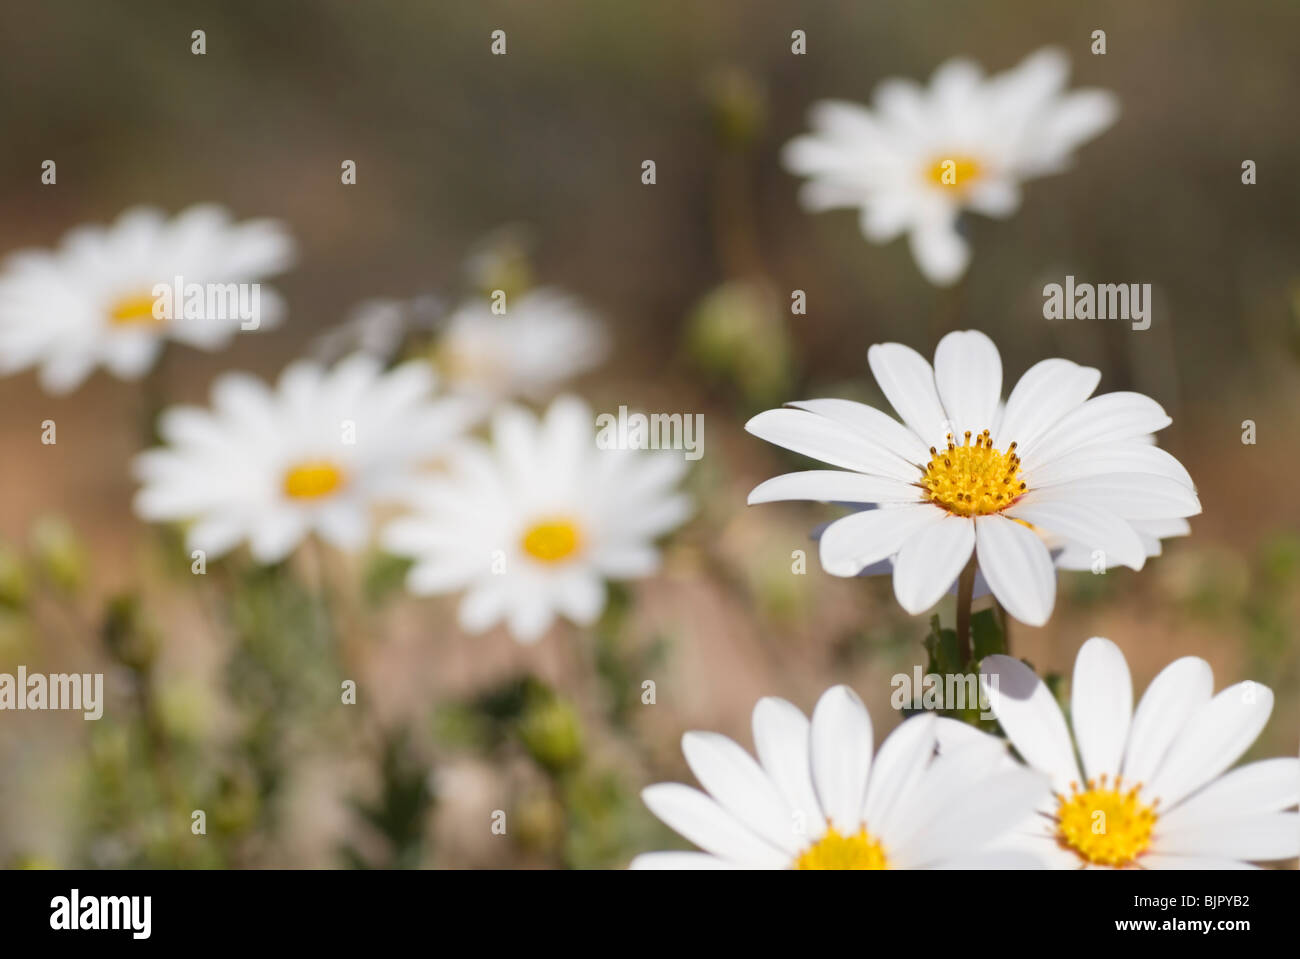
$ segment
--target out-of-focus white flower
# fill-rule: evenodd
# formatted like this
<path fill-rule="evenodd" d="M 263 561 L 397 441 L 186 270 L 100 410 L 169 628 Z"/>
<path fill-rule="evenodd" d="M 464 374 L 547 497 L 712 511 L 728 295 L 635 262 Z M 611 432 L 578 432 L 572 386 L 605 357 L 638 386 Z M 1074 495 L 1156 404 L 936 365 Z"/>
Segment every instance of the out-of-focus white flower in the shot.
<path fill-rule="evenodd" d="M 1021 377 L 1003 406 L 1001 359 L 995 344 L 981 332 L 948 333 L 936 348 L 934 368 L 911 348 L 895 343 L 873 345 L 867 357 L 876 380 L 904 423 L 864 404 L 834 398 L 804 401 L 754 416 L 745 429 L 768 441 L 848 471 L 816 470 L 777 476 L 751 491 L 749 503 L 801 499 L 878 505 L 834 521 L 820 536 L 821 565 L 833 575 L 855 576 L 882 560 L 892 558 L 894 591 L 901 605 L 912 614 L 924 612 L 949 590 L 974 552 L 981 575 L 1001 604 L 1021 622 L 1041 626 L 1050 616 L 1056 596 L 1052 548 L 1075 548 L 1075 557 L 1099 551 L 1107 565 L 1118 563 L 1140 570 L 1151 550 L 1150 539 L 1180 531 L 1170 523 L 1201 512 L 1191 477 L 1174 457 L 1150 443 L 1150 435 L 1172 422 L 1157 402 L 1139 393 L 1118 392 L 1091 398 L 1101 373 L 1063 359 L 1040 360 Z"/>
<path fill-rule="evenodd" d="M 199 204 L 169 219 L 153 208 L 130 208 L 111 227 L 85 226 L 70 232 L 57 250 L 22 251 L 8 256 L 0 273 L 0 371 L 7 373 L 38 366 L 41 385 L 52 393 L 74 390 L 99 365 L 125 380 L 139 378 L 153 366 L 167 338 L 208 351 L 224 347 L 241 326 L 263 328 L 276 324 L 283 309 L 277 294 L 257 281 L 285 270 L 293 259 L 293 242 L 283 227 L 273 220 L 232 223 L 229 213 L 217 206 Z M 184 288 L 202 287 L 202 300 L 169 296 L 165 301 L 154 294 L 157 286 L 172 288 L 180 277 Z M 256 315 L 229 308 L 236 304 L 244 311 L 255 306 Z"/>
<path fill-rule="evenodd" d="M 297 361 L 284 370 L 274 390 L 248 374 L 230 373 L 219 378 L 212 389 L 212 408 L 174 407 L 162 412 L 159 432 L 168 446 L 143 452 L 135 461 L 135 472 L 143 484 L 133 503 L 138 516 L 151 521 L 194 521 L 187 534 L 187 546 L 219 557 L 246 539 L 255 560 L 267 564 L 285 559 L 310 532 L 348 551 L 363 546 L 371 532 L 371 508 L 378 502 L 394 500 L 409 487 L 419 468 L 441 451 L 466 426 L 469 414 L 464 401 L 432 398 L 436 377 L 427 362 L 410 362 L 385 373 L 378 360 L 357 354 L 328 369 L 309 361 Z"/>
<path fill-rule="evenodd" d="M 462 628 L 482 633 L 503 619 L 518 642 L 538 641 L 559 614 L 579 624 L 591 624 L 605 607 L 605 580 L 643 577 L 657 570 L 659 555 L 652 541 L 683 523 L 691 511 L 690 499 L 676 488 L 687 467 L 681 454 L 596 447 L 593 411 L 573 396 L 556 399 L 541 420 L 525 409 L 505 405 L 493 417 L 493 446 L 469 440 L 449 458 L 447 475 L 426 479 L 410 497 L 416 513 L 396 520 L 384 531 L 383 542 L 391 552 L 415 558 L 407 586 L 418 595 L 466 591 L 458 611 Z"/>
<path fill-rule="evenodd" d="M 507 301 L 505 314 L 494 314 L 489 299 L 467 301 L 451 314 L 440 336 L 434 358 L 450 392 L 479 400 L 485 412 L 493 403 L 512 396 L 540 400 L 565 381 L 599 364 L 608 353 L 608 338 L 602 324 L 574 298 L 555 289 L 536 289 Z"/>
<path fill-rule="evenodd" d="M 653 785 L 641 794 L 653 813 L 705 852 L 661 852 L 638 855 L 631 868 L 686 869 L 713 868 L 877 869 L 894 868 L 1038 868 L 1042 864 L 1030 853 L 991 849 L 1016 823 L 1029 816 L 1046 786 L 1046 779 L 1009 761 L 1003 743 L 970 727 L 951 730 L 947 739 L 960 745 L 936 757 L 940 730 L 962 724 L 927 713 L 905 721 L 886 738 L 873 758 L 873 729 L 866 707 L 847 686 L 835 686 L 823 693 L 810 720 L 793 704 L 778 698 L 762 698 L 753 711 L 753 733 L 758 762 L 731 739 L 716 733 L 688 732 L 683 738 L 683 752 L 693 773 L 708 793 L 677 783 Z"/>
<path fill-rule="evenodd" d="M 995 217 L 1008 217 L 1019 207 L 1021 181 L 1065 170 L 1075 149 L 1110 126 L 1119 114 L 1117 98 L 1101 90 L 1064 91 L 1070 65 L 1063 52 L 1048 47 L 1029 56 L 1018 67 L 986 79 L 977 65 L 964 58 L 955 58 L 938 67 L 927 90 L 909 79 L 889 79 L 875 88 L 873 109 L 842 101 L 821 101 L 811 109 L 813 132 L 789 142 L 783 156 L 788 170 L 809 178 L 800 195 L 806 208 L 818 211 L 840 207 L 860 208 L 862 233 L 869 241 L 883 244 L 906 232 L 918 266 L 930 282 L 947 286 L 966 270 L 971 251 L 956 227 L 959 214 L 967 210 Z"/>
<path fill-rule="evenodd" d="M 1250 862 L 1289 859 L 1300 855 L 1300 760 L 1289 757 L 1254 762 L 1225 773 L 1253 743 L 1270 717 L 1274 698 L 1270 688 L 1247 681 L 1214 693 L 1210 664 L 1196 657 L 1179 658 L 1157 675 L 1134 710 L 1131 678 L 1124 654 L 1108 639 L 1092 638 L 1081 647 L 1074 668 L 1069 726 L 1047 686 L 1020 661 L 999 654 L 985 658 L 980 676 L 992 710 L 1024 762 L 1050 777 L 1035 811 L 1000 847 L 1032 853 L 1054 868 L 1241 869 Z"/>

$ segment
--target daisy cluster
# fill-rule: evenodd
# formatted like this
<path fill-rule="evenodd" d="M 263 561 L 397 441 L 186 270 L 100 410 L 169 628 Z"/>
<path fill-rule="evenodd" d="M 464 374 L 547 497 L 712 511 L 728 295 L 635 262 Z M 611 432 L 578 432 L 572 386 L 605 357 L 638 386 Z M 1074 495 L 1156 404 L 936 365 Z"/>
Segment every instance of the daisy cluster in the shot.
<path fill-rule="evenodd" d="M 604 609 L 606 580 L 649 576 L 660 562 L 654 540 L 683 523 L 691 503 L 677 488 L 687 464 L 674 454 L 597 448 L 594 411 L 576 396 L 560 396 L 540 417 L 516 401 L 545 401 L 568 380 L 602 362 L 610 345 L 601 322 L 573 296 L 545 287 L 506 300 L 469 297 L 420 330 L 430 302 L 373 301 L 325 341 L 338 360 L 298 359 L 286 367 L 272 386 L 246 372 L 224 372 L 213 381 L 210 405 L 164 408 L 156 426 L 163 445 L 138 454 L 132 467 L 140 485 L 133 507 L 143 520 L 183 524 L 187 550 L 213 560 L 243 546 L 256 564 L 280 564 L 312 536 L 343 551 L 357 552 L 377 541 L 413 562 L 407 585 L 417 594 L 461 592 L 460 625 L 475 633 L 503 623 L 520 642 L 536 642 L 560 616 L 588 626 Z M 11 373 L 35 366 L 42 386 L 59 394 L 76 388 L 99 365 L 124 380 L 147 376 L 169 341 L 210 350 L 226 346 L 242 330 L 271 328 L 284 312 L 280 296 L 259 283 L 292 264 L 295 244 L 282 224 L 264 220 L 236 224 L 225 210 L 205 204 L 169 219 L 155 209 L 128 209 L 112 226 L 78 228 L 55 250 L 11 254 L 0 271 L 0 370 Z M 183 289 L 254 285 L 263 308 L 254 326 L 221 310 L 179 308 L 161 295 L 183 281 Z M 421 355 L 391 364 L 410 331 L 430 332 L 433 343 Z M 492 424 L 488 438 L 473 435 L 483 422 Z M 383 514 L 401 514 L 381 529 Z"/>
<path fill-rule="evenodd" d="M 156 420 L 161 444 L 134 457 L 137 516 L 182 526 L 187 550 L 212 560 L 242 549 L 254 564 L 282 564 L 312 538 L 353 554 L 375 546 L 410 561 L 405 585 L 414 595 L 459 594 L 458 625 L 473 634 L 501 626 L 520 643 L 538 642 L 560 619 L 590 627 L 606 607 L 608 582 L 652 576 L 661 562 L 659 543 L 692 515 L 681 454 L 599 447 L 591 405 L 562 387 L 604 360 L 611 344 L 598 318 L 573 295 L 544 287 L 489 301 L 373 301 L 322 341 L 324 354 L 293 360 L 271 385 L 246 372 L 224 371 L 211 385 L 209 404 L 168 406 Z M 824 691 L 809 717 L 790 701 L 765 697 L 753 708 L 754 755 L 721 734 L 687 732 L 681 750 L 701 789 L 665 782 L 643 791 L 648 809 L 699 849 L 638 855 L 634 868 L 1234 868 L 1300 856 L 1300 758 L 1268 759 L 1233 768 L 1265 727 L 1274 703 L 1269 688 L 1247 681 L 1217 692 L 1206 661 L 1180 657 L 1157 675 L 1136 705 L 1127 660 L 1114 642 L 1093 637 L 1077 652 L 1068 719 L 1049 688 L 1025 663 L 1001 652 L 961 662 L 978 675 L 1001 735 L 935 713 L 912 716 L 879 740 L 865 704 L 844 684 Z M 1011 384 L 994 341 L 978 330 L 956 330 L 939 339 L 931 361 L 904 343 L 877 343 L 865 359 L 890 410 L 837 398 L 799 400 L 750 418 L 749 433 L 822 466 L 778 475 L 752 489 L 750 505 L 806 499 L 848 509 L 817 534 L 821 566 L 833 577 L 889 575 L 898 605 L 915 616 L 957 593 L 959 633 L 968 633 L 972 602 L 982 595 L 1023 625 L 1041 627 L 1054 613 L 1058 572 L 1144 566 L 1202 510 L 1189 471 L 1156 441 L 1172 419 L 1155 399 L 1132 391 L 1098 393 L 1102 372 L 1064 358 L 1042 358 Z M 814 106 L 811 132 L 784 149 L 808 209 L 853 208 L 873 244 L 906 235 L 923 276 L 950 285 L 967 270 L 971 253 L 960 224 L 967 212 L 1007 218 L 1019 207 L 1023 182 L 1067 169 L 1076 150 L 1118 118 L 1117 98 L 1101 90 L 1066 91 L 1066 58 L 1048 49 L 991 78 L 965 58 L 940 65 L 927 88 L 905 79 L 882 82 L 870 108 L 833 100 Z M 122 380 L 146 377 L 170 343 L 217 351 L 243 332 L 274 327 L 286 313 L 281 295 L 261 284 L 292 266 L 296 248 L 286 227 L 269 219 L 238 223 L 223 209 L 203 204 L 170 218 L 153 209 L 128 209 L 112 226 L 75 229 L 55 250 L 15 252 L 0 268 L 0 373 L 33 370 L 44 389 L 66 394 L 101 367 Z M 159 298 L 183 277 L 185 288 L 257 289 L 257 320 Z"/>

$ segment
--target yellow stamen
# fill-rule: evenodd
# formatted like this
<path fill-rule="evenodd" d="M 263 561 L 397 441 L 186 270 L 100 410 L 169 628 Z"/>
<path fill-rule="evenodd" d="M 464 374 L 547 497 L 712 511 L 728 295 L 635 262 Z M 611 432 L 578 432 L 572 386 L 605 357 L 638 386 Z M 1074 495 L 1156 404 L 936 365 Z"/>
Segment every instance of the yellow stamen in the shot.
<path fill-rule="evenodd" d="M 1071 795 L 1058 795 L 1058 809 L 1056 815 L 1058 843 L 1088 863 L 1120 868 L 1136 865 L 1137 858 L 1149 847 L 1154 826 L 1158 818 L 1154 808 L 1156 803 L 1146 804 L 1139 796 L 1141 784 L 1125 789 L 1121 776 L 1109 785 L 1104 774 L 1099 781 L 1088 779 L 1085 790 L 1080 790 L 1077 783 L 1071 783 Z"/>
<path fill-rule="evenodd" d="M 529 556 L 543 563 L 559 563 L 568 559 L 581 548 L 581 535 L 577 524 L 568 519 L 548 519 L 535 523 L 526 530 L 522 539 L 522 548 Z"/>
<path fill-rule="evenodd" d="M 925 490 L 927 500 L 956 515 L 965 516 L 985 515 L 999 512 L 1011 505 L 1028 490 L 1021 478 L 1021 462 L 1016 452 L 1017 442 L 1012 442 L 1005 452 L 993 448 L 990 433 L 987 428 L 971 442 L 971 433 L 967 430 L 961 446 L 954 445 L 952 433 L 948 434 L 946 449 L 931 448 L 931 457 L 919 484 Z"/>
<path fill-rule="evenodd" d="M 123 326 L 138 326 L 164 323 L 167 318 L 154 315 L 154 310 L 156 299 L 152 294 L 138 294 L 125 296 L 115 301 L 108 311 L 111 324 Z"/>
<path fill-rule="evenodd" d="M 870 835 L 865 827 L 855 834 L 846 837 L 831 827 L 823 837 L 799 855 L 794 864 L 794 868 L 804 870 L 818 869 L 827 870 L 877 870 L 889 868 L 885 853 L 879 841 Z"/>
<path fill-rule="evenodd" d="M 286 495 L 295 499 L 318 499 L 333 493 L 345 484 L 345 476 L 341 469 L 333 463 L 323 460 L 301 462 L 288 470 L 284 477 L 283 488 Z"/>

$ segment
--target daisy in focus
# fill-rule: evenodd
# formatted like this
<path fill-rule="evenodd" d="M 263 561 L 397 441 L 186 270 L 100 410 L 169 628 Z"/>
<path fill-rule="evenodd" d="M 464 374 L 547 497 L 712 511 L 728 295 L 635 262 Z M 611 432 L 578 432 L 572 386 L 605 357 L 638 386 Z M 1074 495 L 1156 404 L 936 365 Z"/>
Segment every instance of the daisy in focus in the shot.
<path fill-rule="evenodd" d="M 886 738 L 873 758 L 873 726 L 864 704 L 847 686 L 834 686 L 822 695 L 810 720 L 792 703 L 772 697 L 761 699 L 752 713 L 757 761 L 731 739 L 716 733 L 690 732 L 683 737 L 683 755 L 705 792 L 677 782 L 650 786 L 641 793 L 651 812 L 704 852 L 661 852 L 638 855 L 630 867 L 666 869 L 733 868 L 853 869 L 920 868 L 1037 868 L 1041 863 L 1023 852 L 990 848 L 1016 823 L 1029 815 L 1047 784 L 1041 776 L 1009 761 L 1004 744 L 970 727 L 951 730 L 961 746 L 936 757 L 939 729 L 962 725 L 928 713 L 906 720 Z"/>
<path fill-rule="evenodd" d="M 436 379 L 427 363 L 413 361 L 386 372 L 376 359 L 357 354 L 328 369 L 309 361 L 297 361 L 284 370 L 274 390 L 243 372 L 222 375 L 212 387 L 212 408 L 174 407 L 162 412 L 158 429 L 167 446 L 143 452 L 133 465 L 142 486 L 133 501 L 136 514 L 148 521 L 193 521 L 187 532 L 187 549 L 201 549 L 212 559 L 247 541 L 254 560 L 267 564 L 284 560 L 310 532 L 340 549 L 356 550 L 370 538 L 372 509 L 377 503 L 395 500 L 411 484 L 418 470 L 460 434 L 469 418 L 463 401 L 432 398 Z"/>
<path fill-rule="evenodd" d="M 1036 812 L 1005 846 L 1033 853 L 1052 868 L 1237 869 L 1256 862 L 1300 857 L 1300 759 L 1287 757 L 1254 762 L 1225 773 L 1253 743 L 1270 717 L 1274 695 L 1265 685 L 1243 681 L 1214 695 L 1211 666 L 1199 657 L 1179 658 L 1157 675 L 1134 710 L 1131 678 L 1123 652 L 1108 639 L 1092 638 L 1082 646 L 1075 663 L 1071 694 L 1071 729 L 1046 685 L 1018 660 L 998 655 L 985 658 L 980 675 L 991 707 L 1011 743 L 1027 764 L 1051 777 Z M 1075 761 L 1076 745 L 1082 768 Z"/>
<path fill-rule="evenodd" d="M 751 504 L 790 499 L 877 505 L 832 522 L 819 537 L 822 567 L 835 576 L 856 576 L 885 559 L 892 560 L 894 593 L 908 613 L 923 613 L 949 591 L 974 554 L 983 581 L 1002 606 L 1020 622 L 1039 627 L 1049 619 L 1055 600 L 1053 549 L 1140 569 L 1160 535 L 1177 535 L 1178 521 L 1201 512 L 1191 477 L 1175 458 L 1152 443 L 1150 435 L 1172 422 L 1155 400 L 1131 391 L 1091 397 L 1101 373 L 1061 358 L 1039 361 L 1022 376 L 1002 405 L 1002 365 L 996 345 L 981 332 L 948 333 L 936 348 L 934 367 L 911 348 L 898 343 L 876 344 L 867 353 L 872 373 L 903 422 L 864 404 L 838 399 L 805 400 L 755 415 L 745 429 L 764 440 L 840 468 L 789 473 L 759 484 L 748 497 Z"/>
<path fill-rule="evenodd" d="M 440 334 L 433 358 L 445 380 L 449 392 L 478 400 L 485 411 L 498 401 L 516 396 L 539 401 L 561 384 L 603 362 L 609 347 L 606 332 L 598 320 L 579 301 L 555 289 L 541 288 L 509 300 L 506 313 L 497 315 L 488 299 L 467 301 L 452 313 Z"/>
<path fill-rule="evenodd" d="M 559 615 L 583 626 L 594 622 L 606 605 L 605 581 L 644 577 L 657 570 L 660 558 L 653 541 L 682 524 L 691 512 L 691 501 L 676 487 L 687 469 L 684 458 L 677 453 L 596 448 L 593 411 L 574 397 L 560 397 L 540 419 L 521 407 L 504 406 L 493 416 L 491 447 L 473 440 L 460 445 L 449 459 L 446 475 L 428 478 L 413 491 L 409 501 L 415 513 L 391 522 L 382 539 L 389 551 L 416 560 L 407 578 L 410 591 L 424 595 L 466 591 L 459 607 L 460 626 L 470 633 L 484 632 L 503 620 L 517 641 L 528 644 L 541 638 Z"/>
<path fill-rule="evenodd" d="M 130 208 L 110 227 L 86 226 L 70 232 L 56 251 L 23 251 L 9 256 L 0 272 L 0 372 L 9 373 L 36 366 L 43 389 L 60 394 L 76 388 L 100 365 L 122 379 L 138 379 L 152 368 L 168 338 L 206 351 L 224 347 L 242 326 L 262 328 L 278 323 L 283 306 L 275 292 L 258 286 L 255 301 L 251 292 L 244 293 L 243 306 L 256 302 L 256 316 L 250 320 L 230 309 L 213 309 L 186 309 L 187 303 L 164 303 L 154 292 L 159 285 L 171 287 L 179 276 L 186 287 L 196 283 L 214 296 L 229 285 L 252 284 L 286 269 L 293 260 L 293 243 L 281 224 L 267 219 L 234 223 L 220 206 L 193 206 L 170 220 L 153 208 Z"/>
<path fill-rule="evenodd" d="M 886 243 L 906 232 L 917 266 L 931 283 L 948 286 L 967 269 L 971 250 L 958 230 L 958 218 L 964 210 L 1004 219 L 1020 206 L 1020 182 L 1067 169 L 1074 150 L 1109 127 L 1119 115 L 1118 100 L 1100 89 L 1065 92 L 1069 61 L 1061 51 L 1047 47 L 1031 55 L 1015 68 L 985 79 L 977 65 L 964 58 L 951 59 L 936 70 L 927 89 L 908 79 L 888 79 L 875 88 L 874 109 L 843 101 L 819 101 L 811 111 L 813 133 L 793 139 L 784 150 L 784 163 L 792 173 L 810 178 L 800 193 L 804 207 L 814 211 L 847 207 L 861 209 L 861 232 L 872 243 Z"/>

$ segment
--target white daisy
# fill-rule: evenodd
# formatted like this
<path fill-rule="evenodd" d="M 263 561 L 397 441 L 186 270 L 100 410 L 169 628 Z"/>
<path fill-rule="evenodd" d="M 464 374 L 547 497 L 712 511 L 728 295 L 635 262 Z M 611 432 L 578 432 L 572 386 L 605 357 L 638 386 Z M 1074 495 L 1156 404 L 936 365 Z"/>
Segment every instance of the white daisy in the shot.
<path fill-rule="evenodd" d="M 906 868 L 1034 868 L 1040 865 L 1033 855 L 990 847 L 1028 814 L 1046 786 L 1044 778 L 1005 760 L 1007 750 L 998 740 L 972 729 L 951 732 L 962 747 L 935 756 L 940 729 L 961 724 L 926 713 L 905 721 L 886 738 L 873 759 L 873 726 L 864 704 L 848 686 L 834 686 L 821 696 L 810 722 L 797 707 L 779 698 L 762 698 L 753 711 L 753 733 L 758 762 L 732 740 L 716 733 L 690 732 L 683 737 L 683 755 L 707 793 L 679 783 L 651 785 L 641 793 L 650 811 L 705 852 L 659 852 L 637 856 L 631 868 L 730 868 L 863 869 Z"/>
<path fill-rule="evenodd" d="M 821 101 L 810 111 L 814 132 L 791 141 L 783 152 L 787 169 L 811 179 L 800 192 L 804 206 L 815 211 L 844 207 L 861 208 L 861 232 L 871 242 L 883 244 L 907 232 L 917 265 L 929 281 L 943 286 L 956 280 L 967 268 L 970 250 L 956 227 L 960 212 L 968 210 L 999 218 L 1011 215 L 1020 205 L 1020 182 L 1066 169 L 1075 148 L 1107 128 L 1119 115 L 1116 97 L 1099 89 L 1064 93 L 1069 67 L 1065 54 L 1049 47 L 1030 55 L 1016 68 L 984 80 L 978 66 L 965 58 L 951 59 L 936 70 L 928 90 L 908 79 L 889 79 L 877 86 L 873 109 L 842 101 Z"/>
<path fill-rule="evenodd" d="M 1131 677 L 1123 653 L 1108 639 L 1092 638 L 1080 648 L 1073 675 L 1070 712 L 1073 735 L 1048 688 L 1023 663 L 1005 656 L 987 656 L 981 670 L 990 705 L 1015 749 L 1029 765 L 1050 776 L 1051 786 L 1041 795 L 1038 811 L 1005 846 L 1031 852 L 1055 868 L 1249 868 L 1248 862 L 1287 859 L 1300 855 L 1300 758 L 1277 758 L 1251 763 L 1224 774 L 1250 746 L 1267 723 L 1273 704 L 1273 692 L 1260 684 L 1245 681 L 1214 694 L 1210 664 L 1196 657 L 1179 658 L 1157 675 L 1134 710 Z"/>
<path fill-rule="evenodd" d="M 575 299 L 559 291 L 543 287 L 507 301 L 506 314 L 494 314 L 488 299 L 466 301 L 448 319 L 435 350 L 435 360 L 450 392 L 482 400 L 485 411 L 493 402 L 512 396 L 540 400 L 561 383 L 599 364 L 608 353 L 608 339 L 600 322 Z"/>
<path fill-rule="evenodd" d="M 461 432 L 469 416 L 462 401 L 431 399 L 436 379 L 428 363 L 410 362 L 385 373 L 378 360 L 357 354 L 329 369 L 303 360 L 286 367 L 273 391 L 251 375 L 233 372 L 217 379 L 212 391 L 212 409 L 174 407 L 164 411 L 158 425 L 167 447 L 143 452 L 135 460 L 135 471 L 143 485 L 133 503 L 138 516 L 151 521 L 194 520 L 187 537 L 188 549 L 203 549 L 211 559 L 247 540 L 253 557 L 261 563 L 276 563 L 289 555 L 306 535 L 313 532 L 337 547 L 351 550 L 362 546 L 370 535 L 370 511 L 376 502 L 395 499 L 407 488 L 418 468 Z"/>
<path fill-rule="evenodd" d="M 24 251 L 9 256 L 0 275 L 0 372 L 9 373 L 38 365 L 41 385 L 54 393 L 73 390 L 100 364 L 123 379 L 137 379 L 152 367 L 167 338 L 210 351 L 224 346 L 248 320 L 231 309 L 206 310 L 207 288 L 224 293 L 227 284 L 250 284 L 286 269 L 293 258 L 293 243 L 283 227 L 271 220 L 256 220 L 235 224 L 221 207 L 202 205 L 189 208 L 171 220 L 150 207 L 126 210 L 111 227 L 87 226 L 70 232 L 55 251 Z M 204 308 L 185 311 L 185 300 L 167 310 L 161 299 L 155 312 L 155 285 L 173 286 L 180 276 L 185 287 L 195 283 L 205 287 Z M 278 322 L 282 305 L 275 291 L 258 286 L 256 321 L 261 329 Z M 251 287 L 244 294 L 243 306 L 253 306 Z"/>
<path fill-rule="evenodd" d="M 410 497 L 416 515 L 396 519 L 386 530 L 382 542 L 394 553 L 415 558 L 407 584 L 417 595 L 467 591 L 459 607 L 460 625 L 469 632 L 483 632 L 503 619 L 518 642 L 534 642 L 548 630 L 557 614 L 583 625 L 593 622 L 605 606 L 605 580 L 643 577 L 657 569 L 659 557 L 652 540 L 682 524 L 692 508 L 688 497 L 675 489 L 687 466 L 681 454 L 597 449 L 593 413 L 585 403 L 570 396 L 556 399 L 541 420 L 526 410 L 511 406 L 499 408 L 493 419 L 493 447 L 468 441 L 450 458 L 447 475 L 426 480 Z"/>
<path fill-rule="evenodd" d="M 1149 442 L 1149 435 L 1172 422 L 1157 402 L 1136 392 L 1118 392 L 1090 398 L 1101 373 L 1063 359 L 1047 359 L 1028 369 L 1001 406 L 1002 361 L 991 339 L 976 330 L 946 334 L 936 349 L 934 367 L 912 349 L 897 343 L 874 345 L 867 354 L 873 374 L 903 423 L 872 407 L 840 399 L 807 400 L 756 415 L 745 428 L 761 438 L 851 472 L 817 470 L 787 474 L 765 482 L 750 492 L 749 503 L 799 499 L 877 504 L 880 508 L 853 513 L 827 526 L 819 541 L 823 567 L 833 575 L 852 576 L 892 556 L 895 595 L 908 613 L 923 613 L 948 591 L 974 553 L 984 580 L 1000 603 L 1019 621 L 1040 626 L 1049 618 L 1056 598 L 1052 548 L 1076 547 L 1089 557 L 1099 549 L 1107 562 L 1142 568 L 1153 537 L 1172 534 L 1172 522 L 1201 512 L 1191 477 L 1174 457 Z"/>

